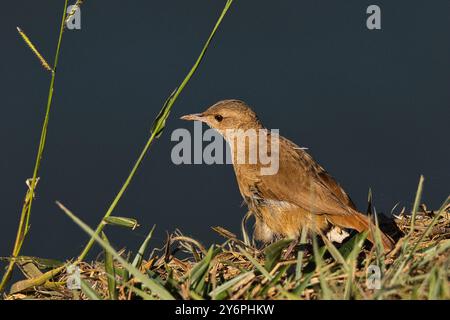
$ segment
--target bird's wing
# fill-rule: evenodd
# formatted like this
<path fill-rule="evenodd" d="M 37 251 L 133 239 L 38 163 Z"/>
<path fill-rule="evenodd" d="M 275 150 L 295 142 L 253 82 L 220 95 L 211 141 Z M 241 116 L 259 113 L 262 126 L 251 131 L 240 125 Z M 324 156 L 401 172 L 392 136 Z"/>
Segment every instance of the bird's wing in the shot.
<path fill-rule="evenodd" d="M 313 159 L 308 153 L 287 139 L 280 137 L 279 154 L 279 170 L 277 174 L 273 175 L 260 175 L 256 185 L 256 189 L 267 198 L 280 201 L 287 201 L 306 210 L 316 214 L 342 215 L 351 213 L 355 206 L 349 197 L 334 179 L 318 164 Z"/>

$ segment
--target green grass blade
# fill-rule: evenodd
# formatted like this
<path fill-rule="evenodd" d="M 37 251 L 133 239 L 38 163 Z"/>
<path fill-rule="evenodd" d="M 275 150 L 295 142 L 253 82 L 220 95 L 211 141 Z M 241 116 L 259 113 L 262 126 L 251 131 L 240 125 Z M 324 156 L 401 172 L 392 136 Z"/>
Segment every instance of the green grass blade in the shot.
<path fill-rule="evenodd" d="M 100 294 L 93 289 L 89 284 L 89 283 L 82 279 L 80 279 L 81 287 L 82 292 L 91 300 L 103 300 Z"/>
<path fill-rule="evenodd" d="M 307 287 L 311 284 L 311 280 L 314 274 L 314 272 L 309 272 L 311 273 L 306 274 L 304 278 L 296 288 L 294 288 L 293 293 L 297 295 L 301 295 L 306 288 Z"/>
<path fill-rule="evenodd" d="M 104 249 L 105 261 L 105 271 L 108 276 L 108 288 L 109 296 L 110 300 L 117 300 L 117 295 L 118 297 L 116 286 L 116 281 L 114 263 L 113 257 L 109 251 L 105 250 Z M 102 231 L 102 237 L 103 241 L 109 245 L 110 245 L 110 243 L 108 239 L 104 233 Z"/>
<path fill-rule="evenodd" d="M 126 281 L 118 280 L 117 282 L 121 285 L 125 286 L 128 289 L 135 294 L 140 297 L 144 300 L 157 300 L 155 297 L 145 291 L 138 288 L 132 285 Z M 108 275 L 106 276 L 110 277 L 112 276 Z"/>
<path fill-rule="evenodd" d="M 106 250 L 131 274 L 154 294 L 165 300 L 173 300 L 174 298 L 165 288 L 152 279 L 143 274 L 137 269 L 130 264 L 123 258 L 107 243 L 100 238 L 91 228 L 78 218 L 69 210 L 61 204 L 62 203 L 57 202 L 58 205 L 68 217 L 72 219 L 78 226 L 88 234 L 102 247 Z"/>
<path fill-rule="evenodd" d="M 210 292 L 209 295 L 214 299 L 218 298 L 216 297 L 218 296 L 224 292 L 225 292 L 230 289 L 243 280 L 250 277 L 254 276 L 254 272 L 253 271 L 249 271 L 247 272 L 241 273 L 241 274 L 222 284 L 215 289 Z"/>
<path fill-rule="evenodd" d="M 414 244 L 409 253 L 406 259 L 406 261 L 408 261 L 413 258 L 413 256 L 416 251 L 418 246 L 431 231 L 436 223 L 437 223 L 438 219 L 443 215 L 446 208 L 450 202 L 450 195 L 444 202 L 438 212 L 436 213 L 431 222 L 424 231 L 419 238 Z"/>
<path fill-rule="evenodd" d="M 140 247 L 138 252 L 135 257 L 132 263 L 132 266 L 138 269 L 140 268 L 142 262 L 143 256 L 146 250 L 151 239 L 156 226 L 157 225 L 154 225 L 147 236 L 144 241 Z"/>
<path fill-rule="evenodd" d="M 106 224 L 118 226 L 131 229 L 133 230 L 139 226 L 139 225 L 136 219 L 132 218 L 122 217 L 112 216 L 108 216 L 110 217 L 107 217 L 103 220 Z"/>
<path fill-rule="evenodd" d="M 336 261 L 341 264 L 345 272 L 349 272 L 350 268 L 345 259 L 334 245 L 327 237 L 323 236 L 322 239 L 331 255 L 334 259 Z"/>
<path fill-rule="evenodd" d="M 282 287 L 281 286 L 277 286 L 277 288 L 284 297 L 289 300 L 301 300 L 301 298 L 300 296 L 293 293 L 289 292 Z"/>
<path fill-rule="evenodd" d="M 211 246 L 206 255 L 203 259 L 194 266 L 189 274 L 190 283 L 196 293 L 199 293 L 203 290 L 207 275 L 210 268 L 211 262 L 214 256 L 218 253 L 220 249 L 214 249 L 214 246 Z"/>
<path fill-rule="evenodd" d="M 242 248 L 238 246 L 239 251 L 254 265 L 259 272 L 265 276 L 268 280 L 272 280 L 273 278 L 266 269 L 266 268 L 259 263 L 256 259 L 251 256 L 251 254 L 246 251 Z"/>
<path fill-rule="evenodd" d="M 314 235 L 313 240 L 313 247 L 314 257 L 316 265 L 316 271 L 318 272 L 319 276 L 320 286 L 322 290 L 321 294 L 321 298 L 325 300 L 331 300 L 332 298 L 332 292 L 327 283 L 325 279 L 325 274 L 324 274 L 322 266 L 324 265 L 324 261 L 323 260 L 322 255 L 319 249 L 316 237 Z"/>
<path fill-rule="evenodd" d="M 376 254 L 377 264 L 381 269 L 381 270 L 385 270 L 385 266 L 384 261 L 385 257 L 384 252 L 384 247 L 382 242 L 381 231 L 379 227 L 379 221 L 378 216 L 375 212 L 374 216 L 375 224 L 375 228 L 372 222 L 370 222 L 370 232 L 374 235 L 375 245 L 375 250 Z"/>
<path fill-rule="evenodd" d="M 356 245 L 363 239 L 362 241 L 366 240 L 367 234 L 361 233 L 356 233 L 352 238 L 342 245 L 339 249 L 340 254 L 346 259 L 348 258 Z"/>
<path fill-rule="evenodd" d="M 276 242 L 275 242 L 268 246 L 264 249 L 265 259 L 265 265 L 266 270 L 270 272 L 280 260 L 282 253 L 282 251 L 293 241 L 289 239 L 283 239 Z"/>
<path fill-rule="evenodd" d="M 285 275 L 290 266 L 291 265 L 283 265 L 277 272 L 271 281 L 270 281 L 265 285 L 263 287 L 259 292 L 259 296 L 261 297 L 265 297 L 271 288 L 275 287 L 281 282 L 281 278 Z"/>
<path fill-rule="evenodd" d="M 295 272 L 295 280 L 297 281 L 301 280 L 302 276 L 302 270 L 303 266 L 302 266 L 304 254 L 304 249 L 302 248 L 298 251 L 297 256 L 297 260 Z M 306 244 L 307 232 L 307 228 L 302 228 L 302 230 L 300 240 L 300 245 L 304 246 Z"/>
<path fill-rule="evenodd" d="M 346 260 L 347 264 L 346 275 L 347 273 L 347 279 L 345 284 L 344 295 L 344 299 L 348 300 L 352 297 L 354 285 L 354 276 L 355 270 L 357 266 L 357 260 L 360 253 L 362 249 L 364 243 L 368 235 L 369 231 L 365 231 L 355 240 L 354 246 L 352 250 L 348 256 Z"/>
<path fill-rule="evenodd" d="M 413 207 L 411 219 L 411 224 L 410 235 L 414 231 L 416 215 L 419 208 L 422 196 L 423 189 L 424 177 L 422 174 L 420 177 L 418 186 Z"/>

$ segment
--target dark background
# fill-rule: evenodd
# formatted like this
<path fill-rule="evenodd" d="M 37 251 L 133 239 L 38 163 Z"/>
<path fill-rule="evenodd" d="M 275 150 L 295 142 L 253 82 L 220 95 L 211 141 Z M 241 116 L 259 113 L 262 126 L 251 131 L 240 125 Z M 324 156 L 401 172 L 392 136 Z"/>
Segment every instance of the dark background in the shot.
<path fill-rule="evenodd" d="M 420 174 L 425 176 L 424 202 L 436 209 L 448 194 L 450 157 L 448 121 L 450 114 L 450 4 L 449 0 L 421 1 L 363 1 L 359 0 L 287 1 L 235 0 L 202 65 L 176 103 L 163 136 L 154 145 L 114 215 L 137 217 L 142 227 L 133 232 L 118 228 L 107 230 L 114 244 L 135 250 L 153 223 L 158 228 L 151 246 L 162 246 L 166 232 L 177 228 L 207 244 L 220 239 L 209 227 L 219 225 L 237 233 L 244 212 L 232 168 L 224 165 L 173 165 L 169 154 L 175 143 L 170 141 L 170 132 L 179 127 L 192 128 L 192 124 L 178 120 L 179 115 L 201 111 L 218 100 L 237 97 L 251 104 L 267 127 L 280 129 L 281 134 L 310 149 L 311 154 L 339 180 L 361 209 L 365 208 L 368 188 L 372 186 L 377 210 L 387 212 L 399 201 L 401 206 L 411 207 Z M 168 94 L 178 85 L 197 57 L 225 2 L 216 0 L 174 1 L 87 1 L 82 8 L 82 30 L 65 32 L 61 54 L 47 144 L 31 221 L 31 230 L 22 254 L 64 259 L 78 255 L 88 237 L 55 206 L 55 200 L 59 200 L 90 225 L 97 225 L 124 180 L 148 136 L 151 124 Z M 50 77 L 17 34 L 15 26 L 21 26 L 49 61 L 53 59 L 63 2 L 16 0 L 3 3 L 0 15 L 0 98 L 1 114 L 0 137 L 0 256 L 10 255 L 26 188 L 25 180 L 31 176 L 43 118 Z M 382 8 L 382 30 L 370 31 L 366 28 L 366 7 L 376 3 Z"/>

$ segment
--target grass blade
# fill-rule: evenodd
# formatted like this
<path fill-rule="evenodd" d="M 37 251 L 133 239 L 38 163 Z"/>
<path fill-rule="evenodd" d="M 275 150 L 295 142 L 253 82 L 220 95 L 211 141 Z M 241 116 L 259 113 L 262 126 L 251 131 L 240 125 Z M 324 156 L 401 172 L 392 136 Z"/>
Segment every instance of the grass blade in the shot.
<path fill-rule="evenodd" d="M 247 278 L 249 278 L 254 277 L 254 273 L 253 271 L 249 271 L 243 273 L 224 283 L 219 286 L 215 289 L 210 292 L 209 294 L 214 300 L 219 295 L 224 292 L 225 292 L 243 280 Z"/>
<path fill-rule="evenodd" d="M 105 261 L 105 271 L 108 276 L 108 288 L 109 296 L 110 300 L 117 300 L 117 296 L 116 281 L 114 264 L 113 257 L 109 251 L 105 250 L 104 249 Z M 102 233 L 102 237 L 103 241 L 109 245 L 111 244 L 104 233 Z"/>
<path fill-rule="evenodd" d="M 420 177 L 418 186 L 413 207 L 411 219 L 411 227 L 410 232 L 411 234 L 414 230 L 415 221 L 417 212 L 419 208 L 423 190 L 424 177 L 422 174 Z"/>
<path fill-rule="evenodd" d="M 264 249 L 265 259 L 265 263 L 264 267 L 270 272 L 275 266 L 279 261 L 282 254 L 283 249 L 284 249 L 293 241 L 289 239 L 283 239 L 276 242 L 275 242 L 268 246 Z"/>
<path fill-rule="evenodd" d="M 304 252 L 304 245 L 306 244 L 307 232 L 307 228 L 302 228 L 302 230 L 300 240 L 300 244 L 302 247 L 302 249 L 299 250 L 297 254 L 297 260 L 295 272 L 295 280 L 297 281 L 301 280 L 302 276 L 302 267 Z"/>
<path fill-rule="evenodd" d="M 265 268 L 254 258 L 246 251 L 242 248 L 238 246 L 238 248 L 243 255 L 255 266 L 257 270 L 261 272 L 268 280 L 272 280 L 273 278 Z"/>
<path fill-rule="evenodd" d="M 320 285 L 322 290 L 321 295 L 322 293 L 322 299 L 327 300 L 331 300 L 332 298 L 332 293 L 330 288 L 325 280 L 325 275 L 321 267 L 325 264 L 324 263 L 322 256 L 319 249 L 316 237 L 314 235 L 313 240 L 313 247 L 314 257 L 316 265 L 316 271 L 318 272 L 319 276 Z"/>
<path fill-rule="evenodd" d="M 103 220 L 106 224 L 114 225 L 131 229 L 133 230 L 139 226 L 139 225 L 136 219 L 124 217 L 111 216 L 107 217 Z"/>
<path fill-rule="evenodd" d="M 152 237 L 156 225 L 154 225 L 147 236 L 144 241 L 140 247 L 138 252 L 135 257 L 132 263 L 132 266 L 138 269 L 140 268 L 142 262 L 143 256 L 145 252 Z"/>
<path fill-rule="evenodd" d="M 334 245 L 327 237 L 323 236 L 322 235 L 322 240 L 323 240 L 328 250 L 334 259 L 335 261 L 339 262 L 342 266 L 345 272 L 349 272 L 350 269 L 349 266 L 344 258 L 339 251 Z"/>
<path fill-rule="evenodd" d="M 57 204 L 69 218 L 70 218 L 83 230 L 88 234 L 102 247 L 106 250 L 131 274 L 154 294 L 158 296 L 160 299 L 169 300 L 173 300 L 174 298 L 165 288 L 158 283 L 152 279 L 143 274 L 137 269 L 130 264 L 115 251 L 109 244 L 104 241 L 87 225 L 78 218 L 70 211 L 60 203 L 58 201 Z"/>
<path fill-rule="evenodd" d="M 82 292 L 91 300 L 103 300 L 100 294 L 93 289 L 89 284 L 89 283 L 82 279 L 80 279 L 81 287 Z"/>
<path fill-rule="evenodd" d="M 211 262 L 214 256 L 218 253 L 220 249 L 214 250 L 214 246 L 211 246 L 207 253 L 205 257 L 193 267 L 189 275 L 189 278 L 191 283 L 191 287 L 193 287 L 195 292 L 199 293 L 203 290 L 206 278 L 208 274 L 210 267 Z"/>
<path fill-rule="evenodd" d="M 301 295 L 306 288 L 307 287 L 309 286 L 312 278 L 314 274 L 314 272 L 309 272 L 311 273 L 306 274 L 304 279 L 293 291 L 293 293 L 297 295 Z"/>

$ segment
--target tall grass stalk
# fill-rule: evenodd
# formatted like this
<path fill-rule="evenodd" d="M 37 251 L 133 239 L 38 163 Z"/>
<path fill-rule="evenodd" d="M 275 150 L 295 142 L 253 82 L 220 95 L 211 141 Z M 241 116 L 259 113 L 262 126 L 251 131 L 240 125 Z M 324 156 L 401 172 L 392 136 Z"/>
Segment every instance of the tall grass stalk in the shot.
<path fill-rule="evenodd" d="M 32 206 L 39 172 L 41 165 L 42 158 L 46 143 L 49 119 L 52 103 L 56 73 L 64 29 L 68 0 L 65 0 L 64 7 L 56 49 L 53 66 L 51 69 L 51 77 L 47 101 L 45 117 L 42 127 L 39 145 L 34 167 L 32 179 L 26 194 L 20 218 L 19 225 L 13 250 L 11 259 L 8 265 L 5 273 L 0 284 L 0 292 L 2 292 L 11 276 L 15 264 L 15 260 L 19 255 L 27 233 L 29 229 L 29 224 Z M 31 48 L 41 61 L 45 61 L 36 49 L 34 51 L 32 45 Z M 18 28 L 19 32 L 29 46 L 30 41 L 27 42 L 20 29 Z"/>
<path fill-rule="evenodd" d="M 227 0 L 226 4 L 200 54 L 193 66 L 180 85 L 169 97 L 158 115 L 152 128 L 151 134 L 135 163 L 132 169 L 104 216 L 102 220 L 96 228 L 95 233 L 98 236 L 104 227 L 103 220 L 111 215 L 113 211 L 116 207 L 127 189 L 141 164 L 155 138 L 158 138 L 165 126 L 165 122 L 168 117 L 172 107 L 176 100 L 199 66 L 218 28 L 231 5 L 234 0 Z M 94 236 L 92 237 L 87 244 L 79 256 L 77 261 L 80 262 L 84 260 L 95 242 Z"/>
<path fill-rule="evenodd" d="M 412 211 L 410 233 L 412 233 L 414 229 L 415 225 L 415 221 L 418 209 L 419 209 L 420 203 L 422 196 L 424 179 L 423 175 L 421 175 L 419 181 L 418 189 L 417 190 L 415 199 Z"/>

